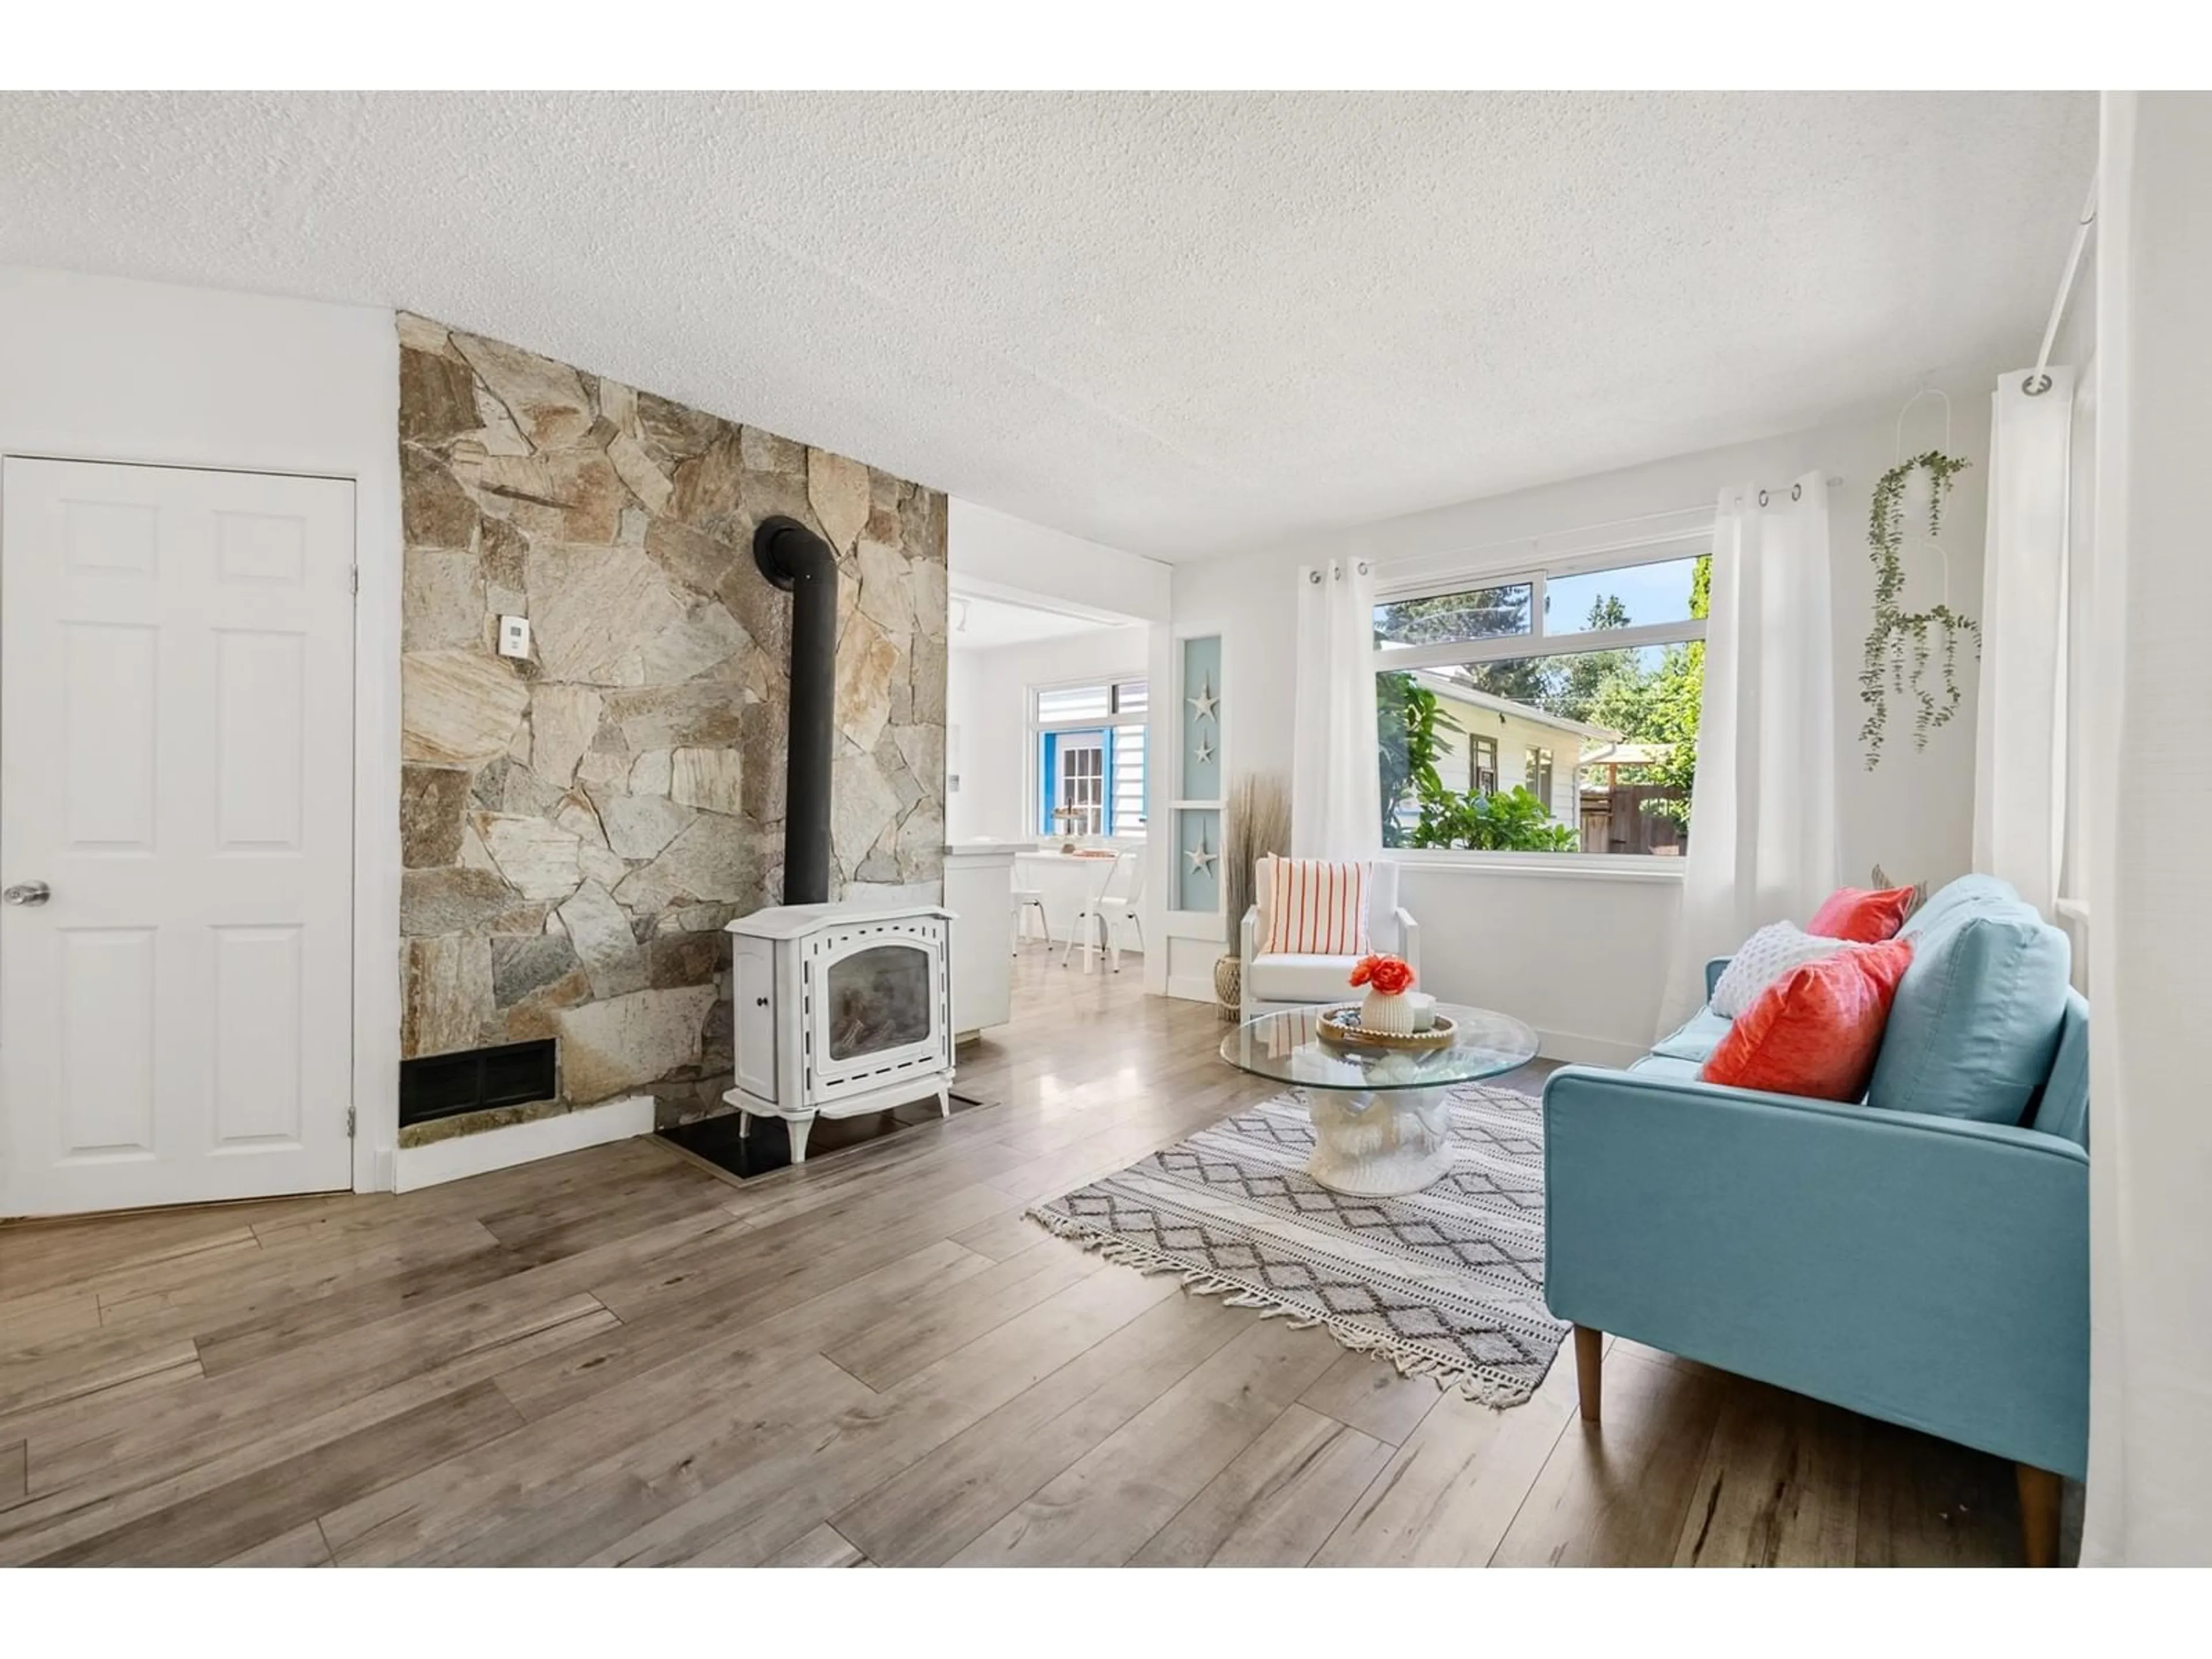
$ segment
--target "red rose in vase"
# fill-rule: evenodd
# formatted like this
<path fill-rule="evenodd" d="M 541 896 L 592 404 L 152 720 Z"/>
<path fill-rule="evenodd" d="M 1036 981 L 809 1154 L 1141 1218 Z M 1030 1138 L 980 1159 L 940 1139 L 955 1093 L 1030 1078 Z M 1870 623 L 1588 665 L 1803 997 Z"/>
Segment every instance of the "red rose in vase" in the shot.
<path fill-rule="evenodd" d="M 1391 996 L 1400 995 L 1411 988 L 1416 981 L 1415 970 L 1403 960 L 1393 956 L 1373 954 L 1360 959 L 1351 974 L 1349 982 L 1353 986 L 1370 986 L 1375 992 Z"/>

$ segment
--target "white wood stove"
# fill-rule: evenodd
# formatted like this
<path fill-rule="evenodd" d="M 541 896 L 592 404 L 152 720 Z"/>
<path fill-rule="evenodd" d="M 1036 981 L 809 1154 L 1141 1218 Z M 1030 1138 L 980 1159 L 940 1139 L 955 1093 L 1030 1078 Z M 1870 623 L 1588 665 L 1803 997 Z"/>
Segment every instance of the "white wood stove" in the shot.
<path fill-rule="evenodd" d="M 800 904 L 765 908 L 731 922 L 736 1085 L 723 1097 L 744 1114 L 739 1133 L 749 1131 L 752 1115 L 773 1115 L 787 1121 L 793 1163 L 803 1163 L 809 1129 L 817 1115 L 836 1118 L 888 1109 L 935 1094 L 942 1114 L 950 1115 L 949 1086 L 954 1074 L 949 911 L 936 905 Z"/>

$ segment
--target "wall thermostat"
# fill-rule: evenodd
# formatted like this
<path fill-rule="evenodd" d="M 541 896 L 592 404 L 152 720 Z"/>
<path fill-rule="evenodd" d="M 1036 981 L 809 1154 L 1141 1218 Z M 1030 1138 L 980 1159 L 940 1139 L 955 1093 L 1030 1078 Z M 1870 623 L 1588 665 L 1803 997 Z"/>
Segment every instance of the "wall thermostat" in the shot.
<path fill-rule="evenodd" d="M 530 653 L 530 623 L 526 617 L 516 616 L 502 616 L 499 619 L 498 653 L 505 658 L 526 659 Z"/>

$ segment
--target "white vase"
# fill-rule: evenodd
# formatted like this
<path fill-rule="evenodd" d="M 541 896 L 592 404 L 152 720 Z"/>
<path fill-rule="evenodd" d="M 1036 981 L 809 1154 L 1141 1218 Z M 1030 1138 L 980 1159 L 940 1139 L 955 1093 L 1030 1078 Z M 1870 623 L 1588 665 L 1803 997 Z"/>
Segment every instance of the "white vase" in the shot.
<path fill-rule="evenodd" d="M 1361 1008 L 1360 1024 L 1364 1030 L 1386 1035 L 1411 1035 L 1414 1030 L 1414 1008 L 1410 998 L 1405 994 L 1389 994 L 1371 988 L 1366 992 Z"/>

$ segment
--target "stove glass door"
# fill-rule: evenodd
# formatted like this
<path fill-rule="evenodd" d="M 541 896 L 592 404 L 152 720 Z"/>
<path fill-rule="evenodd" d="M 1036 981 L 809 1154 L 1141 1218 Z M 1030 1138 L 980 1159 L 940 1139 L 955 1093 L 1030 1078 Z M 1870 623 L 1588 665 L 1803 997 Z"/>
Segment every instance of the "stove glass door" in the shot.
<path fill-rule="evenodd" d="M 828 1054 L 832 1061 L 842 1061 L 927 1042 L 932 1038 L 933 978 L 931 953 L 915 943 L 874 945 L 831 963 L 825 975 Z"/>

